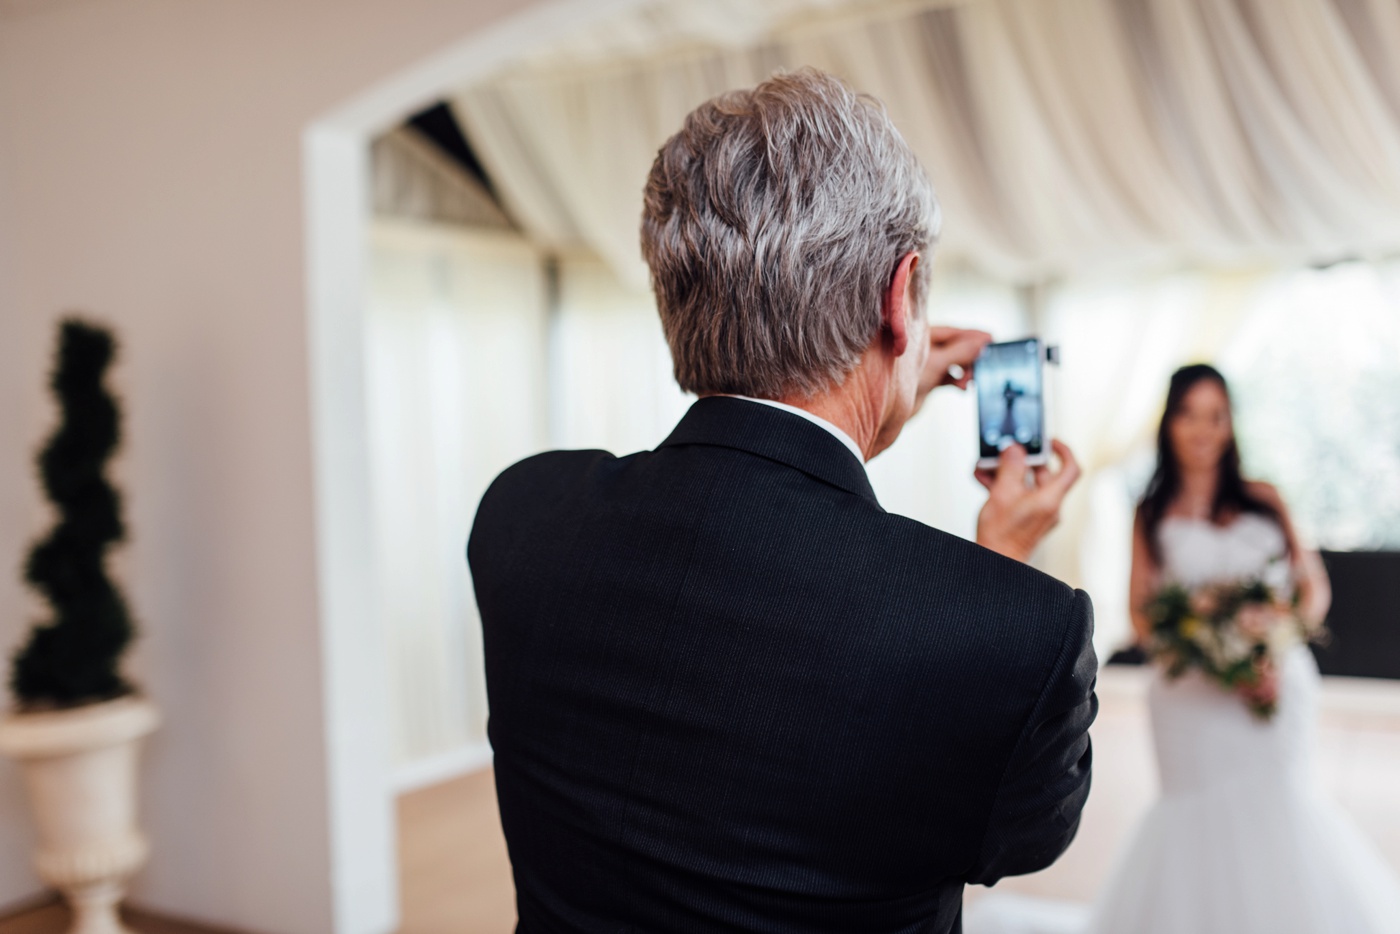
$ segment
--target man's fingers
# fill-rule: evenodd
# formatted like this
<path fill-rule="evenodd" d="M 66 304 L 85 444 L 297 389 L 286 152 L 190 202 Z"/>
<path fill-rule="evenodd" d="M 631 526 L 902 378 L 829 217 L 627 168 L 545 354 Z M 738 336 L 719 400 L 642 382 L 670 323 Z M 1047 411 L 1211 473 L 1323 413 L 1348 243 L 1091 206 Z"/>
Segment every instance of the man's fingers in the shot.
<path fill-rule="evenodd" d="M 936 345 L 947 344 L 959 339 L 979 340 L 984 343 L 990 343 L 991 335 L 987 332 L 974 329 L 966 329 L 944 326 L 930 326 L 929 330 L 930 336 Z"/>
<path fill-rule="evenodd" d="M 945 376 L 945 385 L 952 385 L 962 390 L 966 390 L 972 381 L 973 376 L 971 363 L 965 366 L 953 365 L 958 367 L 960 372 L 955 374 L 950 370 L 947 376 Z"/>
<path fill-rule="evenodd" d="M 987 345 L 991 343 L 991 335 L 985 332 L 977 331 L 972 331 L 966 333 L 950 345 L 949 349 L 954 355 L 955 361 L 963 365 L 965 369 L 970 369 Z"/>
<path fill-rule="evenodd" d="M 965 368 L 971 365 L 980 354 L 982 350 L 992 339 L 990 334 L 983 331 L 942 327 L 931 327 L 929 333 L 930 345 L 932 350 L 944 356 L 951 363 L 959 364 Z"/>
<path fill-rule="evenodd" d="M 1032 474 L 1035 488 L 1047 507 L 1057 512 L 1059 503 L 1081 475 L 1081 469 L 1069 446 L 1055 439 L 1051 446 L 1061 462 L 1060 470 L 1055 472 L 1045 465 L 1030 467 L 1026 464 L 1027 456 L 1023 447 L 1014 444 L 1006 448 L 1000 455 L 998 467 L 994 469 L 980 468 L 974 472 L 975 479 L 995 496 L 1008 499 L 1026 494 L 1026 473 Z"/>
<path fill-rule="evenodd" d="M 926 393 L 936 387 L 952 385 L 965 390 L 972 379 L 972 367 L 982 350 L 991 339 L 990 334 L 980 331 L 943 327 L 930 327 L 928 332 L 929 352 L 920 388 L 921 393 Z"/>
<path fill-rule="evenodd" d="M 1027 467 L 1025 450 L 1019 445 L 1012 444 L 1001 453 L 992 492 L 1003 491 L 1010 495 L 1017 495 L 1024 492 Z"/>
<path fill-rule="evenodd" d="M 974 477 L 995 496 L 1005 497 L 1018 495 L 1025 490 L 1025 477 L 1027 469 L 1025 451 L 1021 446 L 1013 444 L 1001 452 L 998 461 L 998 466 L 994 468 L 978 468 L 974 473 Z"/>
<path fill-rule="evenodd" d="M 1061 461 L 1061 467 L 1059 472 L 1052 481 L 1060 496 L 1065 495 L 1081 476 L 1082 471 L 1072 451 L 1067 444 L 1057 439 L 1052 439 L 1052 449 Z"/>

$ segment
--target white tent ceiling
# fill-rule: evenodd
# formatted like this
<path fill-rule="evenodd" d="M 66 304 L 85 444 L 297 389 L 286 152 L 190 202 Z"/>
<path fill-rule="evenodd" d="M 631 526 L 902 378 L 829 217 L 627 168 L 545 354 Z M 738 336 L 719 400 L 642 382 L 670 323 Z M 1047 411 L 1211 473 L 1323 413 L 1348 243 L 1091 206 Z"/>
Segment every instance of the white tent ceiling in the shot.
<path fill-rule="evenodd" d="M 652 0 L 620 19 L 535 52 L 489 81 L 462 90 L 452 103 L 513 216 L 544 244 L 590 246 L 633 283 L 646 281 L 637 244 L 642 186 L 656 149 L 697 103 L 721 91 L 754 84 L 778 68 L 814 64 L 881 98 L 927 168 L 945 208 L 944 251 L 1003 278 L 1030 281 L 1106 268 L 1314 261 L 1400 250 L 1400 5 L 1393 0 L 966 0 L 960 3 L 877 0 Z"/>

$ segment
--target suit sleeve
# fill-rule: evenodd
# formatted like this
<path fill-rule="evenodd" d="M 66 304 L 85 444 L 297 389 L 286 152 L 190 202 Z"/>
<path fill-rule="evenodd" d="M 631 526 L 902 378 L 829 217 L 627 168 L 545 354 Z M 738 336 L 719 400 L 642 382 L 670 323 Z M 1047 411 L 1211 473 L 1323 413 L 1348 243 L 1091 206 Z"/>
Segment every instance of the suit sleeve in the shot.
<path fill-rule="evenodd" d="M 990 886 L 1003 877 L 1034 872 L 1049 866 L 1065 851 L 1075 836 L 1090 787 L 1092 754 L 1088 731 L 1098 709 L 1094 690 L 1098 663 L 1092 646 L 1093 616 L 1090 600 L 1083 591 L 1076 591 L 1070 606 L 1061 648 L 1003 774 L 976 862 L 965 881 Z"/>

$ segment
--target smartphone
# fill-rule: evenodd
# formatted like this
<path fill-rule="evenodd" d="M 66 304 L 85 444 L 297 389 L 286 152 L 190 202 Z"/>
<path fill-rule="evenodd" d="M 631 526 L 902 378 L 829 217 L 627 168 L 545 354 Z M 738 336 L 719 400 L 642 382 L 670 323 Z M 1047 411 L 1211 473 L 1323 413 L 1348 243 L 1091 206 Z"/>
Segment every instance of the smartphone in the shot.
<path fill-rule="evenodd" d="M 1028 464 L 1035 465 L 1047 464 L 1050 445 L 1046 398 L 1046 363 L 1055 360 L 1054 348 L 1049 349 L 1037 338 L 989 344 L 973 365 L 978 405 L 979 449 L 978 468 L 992 468 L 997 466 L 999 454 L 1010 445 L 1019 444 L 1026 450 Z"/>

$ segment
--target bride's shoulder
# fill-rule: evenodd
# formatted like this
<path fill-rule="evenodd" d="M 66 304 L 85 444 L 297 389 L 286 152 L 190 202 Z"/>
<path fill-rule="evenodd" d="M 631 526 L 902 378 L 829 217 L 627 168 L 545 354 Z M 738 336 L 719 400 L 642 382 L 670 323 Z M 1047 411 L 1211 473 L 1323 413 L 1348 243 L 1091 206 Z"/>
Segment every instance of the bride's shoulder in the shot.
<path fill-rule="evenodd" d="M 1271 510 L 1275 514 L 1271 517 L 1282 533 L 1289 548 L 1295 550 L 1299 547 L 1289 511 L 1280 492 L 1271 484 L 1260 481 L 1246 481 L 1245 486 L 1246 493 Z"/>
<path fill-rule="evenodd" d="M 1282 497 L 1277 488 L 1268 482 L 1251 480 L 1245 482 L 1244 486 L 1247 494 L 1258 501 L 1282 511 L 1285 507 Z"/>

